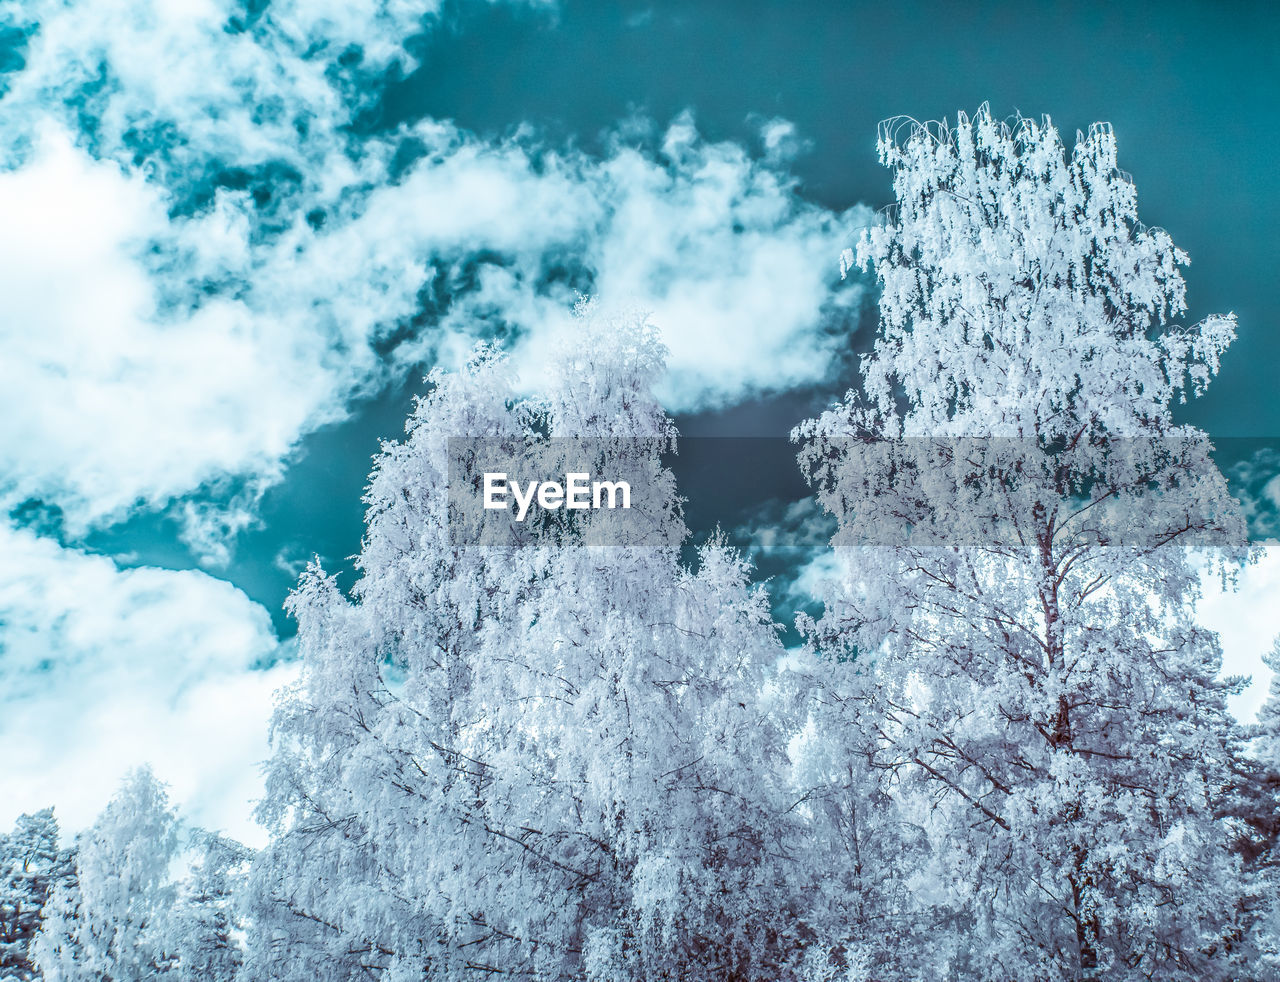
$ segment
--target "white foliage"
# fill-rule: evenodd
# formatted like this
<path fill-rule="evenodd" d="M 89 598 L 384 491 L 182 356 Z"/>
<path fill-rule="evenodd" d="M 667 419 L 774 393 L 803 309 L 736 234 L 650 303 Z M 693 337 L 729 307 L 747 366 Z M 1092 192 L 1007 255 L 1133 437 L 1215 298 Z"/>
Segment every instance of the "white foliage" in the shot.
<path fill-rule="evenodd" d="M 94 824 L 77 842 L 74 880 L 58 885 L 50 899 L 43 930 L 36 943 L 36 965 L 47 982 L 72 982 L 76 980 L 138 982 L 165 975 L 171 962 L 164 928 L 176 894 L 168 873 L 177 849 L 177 822 L 164 789 L 146 769 L 134 772 Z"/>
<path fill-rule="evenodd" d="M 1180 253 L 1164 232 L 1139 225 L 1133 184 L 1118 170 L 1111 128 L 1095 125 L 1067 153 L 1050 121 L 1000 123 L 985 109 L 951 127 L 892 121 L 881 131 L 880 157 L 893 172 L 897 206 L 859 242 L 856 262 L 882 283 L 880 334 L 863 363 L 865 393 L 797 428 L 802 462 L 840 526 L 844 581 L 808 634 L 817 650 L 839 661 L 814 690 L 813 735 L 802 749 L 829 802 L 856 786 L 890 800 L 857 830 L 848 817 L 837 827 L 848 843 L 903 816 L 895 835 L 927 830 L 930 853 L 880 848 L 878 879 L 907 886 L 904 898 L 882 897 L 879 917 L 897 911 L 937 931 L 918 955 L 951 978 L 1232 978 L 1249 960 L 1248 918 L 1237 919 L 1241 883 L 1228 828 L 1219 820 L 1238 737 L 1226 708 L 1217 639 L 1193 620 L 1198 581 L 1184 546 L 1238 544 L 1244 530 L 1203 434 L 1172 422 L 1170 401 L 1203 388 L 1234 332 L 1230 316 L 1183 328 L 1170 322 L 1185 309 Z M 911 957 L 911 937 L 877 955 L 886 963 Z"/>
<path fill-rule="evenodd" d="M 435 373 L 401 443 L 385 445 L 370 482 L 368 527 L 351 602 L 319 568 L 310 570 L 292 599 L 305 663 L 303 681 L 280 703 L 277 750 L 262 811 L 275 836 L 254 867 L 256 940 L 250 951 L 251 977 L 345 979 L 358 972 L 457 978 L 500 969 L 521 978 L 777 977 L 788 949 L 790 883 L 778 859 L 795 824 L 783 814 L 785 717 L 764 707 L 765 677 L 782 654 L 763 592 L 751 588 L 743 561 L 718 542 L 703 547 L 696 572 L 681 569 L 677 550 L 684 533 L 673 483 L 656 454 L 675 443 L 675 431 L 651 394 L 665 355 L 651 327 L 636 314 L 609 318 L 585 306 L 547 394 L 538 402 L 518 401 L 501 356 L 483 347 L 462 374 Z M 447 492 L 449 437 L 485 438 L 555 454 L 561 446 L 590 449 L 600 474 L 643 474 L 652 494 L 636 502 L 625 526 L 610 511 L 592 512 L 558 544 L 509 548 L 459 544 L 450 537 Z M 647 536 L 657 527 L 665 545 L 633 545 L 631 529 Z M 613 546 L 583 545 L 607 522 Z"/>
<path fill-rule="evenodd" d="M 0 978 L 8 982 L 27 982 L 38 977 L 32 960 L 34 940 L 40 928 L 46 903 L 53 887 L 66 880 L 70 870 L 69 858 L 58 844 L 58 824 L 50 808 L 37 813 L 21 815 L 12 833 L 0 836 Z"/>

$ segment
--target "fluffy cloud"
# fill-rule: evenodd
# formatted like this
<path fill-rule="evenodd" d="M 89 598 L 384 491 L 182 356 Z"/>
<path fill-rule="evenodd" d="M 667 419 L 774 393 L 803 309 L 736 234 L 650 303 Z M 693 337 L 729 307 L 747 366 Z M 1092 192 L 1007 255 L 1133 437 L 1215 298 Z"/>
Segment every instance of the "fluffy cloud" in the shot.
<path fill-rule="evenodd" d="M 862 213 L 837 215 L 802 200 L 786 168 L 796 137 L 785 121 L 761 122 L 759 153 L 701 139 L 688 116 L 656 138 L 635 122 L 623 126 L 604 158 L 544 147 L 528 132 L 495 146 L 432 120 L 378 136 L 355 139 L 349 125 L 368 105 L 380 72 L 410 63 L 403 44 L 435 11 L 435 4 L 273 4 L 255 18 L 236 5 L 200 0 L 188 4 L 32 4 L 24 59 L 0 105 L 6 133 L 0 195 L 7 230 L 0 243 L 0 283 L 10 308 L 0 332 L 0 410 L 12 423 L 0 437 L 1 505 L 37 498 L 62 508 L 72 535 L 234 478 L 254 491 L 276 481 L 297 441 L 413 365 L 461 360 L 476 337 L 512 334 L 517 362 L 534 378 L 564 327 L 579 290 L 651 310 L 672 352 L 665 395 L 673 410 L 694 409 L 817 380 L 829 369 L 836 337 L 858 299 L 857 286 L 839 283 L 834 260 Z M 180 507 L 189 540 L 216 564 L 245 518 Z"/>
<path fill-rule="evenodd" d="M 8 498 L 38 497 L 61 505 L 76 531 L 89 523 L 120 517 L 137 502 L 157 505 L 228 472 L 271 477 L 301 431 L 339 413 L 324 406 L 346 391 L 338 373 L 324 371 L 328 345 L 285 322 L 267 323 L 241 299 L 220 295 L 192 310 L 165 309 L 162 279 L 147 268 L 147 252 L 171 233 L 161 192 L 138 177 L 124 173 L 113 163 L 92 160 L 59 131 L 46 131 L 27 166 L 0 175 L 0 210 L 7 218 L 0 241 L 0 285 L 8 312 L 0 326 L 0 411 L 6 420 L 0 451 Z M 183 230 L 213 252 L 235 237 L 234 222 L 217 209 Z"/>
<path fill-rule="evenodd" d="M 655 157 L 624 147 L 605 160 L 535 151 L 517 143 L 492 148 L 437 126 L 419 130 L 436 147 L 396 182 L 370 191 L 350 214 L 317 231 L 302 219 L 268 241 L 256 242 L 254 207 L 246 194 L 226 192 L 195 217 L 170 218 L 164 190 L 109 161 L 95 160 L 57 129 L 45 130 L 26 165 L 0 175 L 0 206 L 9 222 L 0 243 L 0 282 L 11 308 L 1 330 L 0 409 L 10 421 L 0 446 L 11 501 L 35 496 L 61 505 L 75 529 L 119 518 L 138 502 L 153 508 L 227 475 L 271 482 L 301 435 L 343 415 L 350 399 L 375 389 L 408 364 L 461 358 L 474 338 L 510 329 L 517 332 L 516 357 L 532 374 L 566 325 L 577 288 L 651 309 L 671 350 L 668 403 L 684 410 L 818 379 L 829 369 L 836 336 L 826 328 L 846 317 L 858 291 L 839 287 L 832 262 L 850 220 L 803 203 L 786 179 L 733 144 L 706 144 L 679 122 L 680 143 Z M 440 311 L 435 324 L 404 332 L 425 303 Z M 556 268 L 578 271 L 577 281 L 552 275 Z"/>
<path fill-rule="evenodd" d="M 1259 548 L 1259 561 L 1241 571 L 1236 586 L 1224 586 L 1219 578 L 1209 575 L 1203 576 L 1203 596 L 1197 608 L 1201 622 L 1218 633 L 1223 648 L 1224 674 L 1251 676 L 1251 683 L 1245 692 L 1229 700 L 1232 710 L 1240 719 L 1251 720 L 1267 695 L 1271 673 L 1262 661 L 1262 656 L 1271 649 L 1272 643 L 1280 634 L 1280 612 L 1274 600 L 1280 594 L 1280 547 L 1270 545 Z"/>
<path fill-rule="evenodd" d="M 435 332 L 424 339 L 439 356 L 442 341 L 513 329 L 518 333 L 514 358 L 532 382 L 565 330 L 577 291 L 594 293 L 608 303 L 648 309 L 670 349 L 669 376 L 662 393 L 669 408 L 680 412 L 735 401 L 758 392 L 817 381 L 825 375 L 860 295 L 856 284 L 840 284 L 835 260 L 853 225 L 868 218 L 861 208 L 840 216 L 803 201 L 780 161 L 753 158 L 738 144 L 704 142 L 686 115 L 671 125 L 652 153 L 619 142 L 605 159 L 549 151 L 520 141 L 490 147 L 431 123 L 414 131 L 423 144 L 435 146 L 398 184 L 374 192 L 365 213 L 345 232 L 344 252 L 351 254 L 359 241 L 379 241 L 386 251 L 401 245 L 409 256 L 425 257 L 435 272 L 432 298 L 443 312 Z M 466 348 L 454 343 L 448 352 L 456 359 Z"/>
<path fill-rule="evenodd" d="M 1263 446 L 1229 468 L 1226 473 L 1234 491 L 1243 507 L 1251 538 L 1255 541 L 1274 541 L 1280 538 L 1280 450 L 1273 446 Z M 1228 442 L 1219 440 L 1219 447 Z"/>
<path fill-rule="evenodd" d="M 251 840 L 258 836 L 250 817 L 250 801 L 262 793 L 257 763 L 265 759 L 272 692 L 291 677 L 291 667 L 268 668 L 280 655 L 267 612 L 229 584 L 200 573 L 147 568 L 122 570 L 109 560 L 66 549 L 29 533 L 0 526 L 0 640 L 0 746 L 5 747 L 6 765 L 0 772 L 0 827 L 7 827 L 17 814 L 55 803 L 64 826 L 71 831 L 89 824 L 127 769 L 149 760 L 192 820 Z"/>
<path fill-rule="evenodd" d="M 258 7 L 226 0 L 35 0 L 4 11 L 9 27 L 22 33 L 23 70 L 10 79 L 0 115 L 7 128 L 6 157 L 21 158 L 33 121 L 51 118 L 80 131 L 95 155 L 144 168 L 157 182 L 190 190 L 212 167 L 253 168 L 267 164 L 294 171 L 297 179 L 317 188 L 335 175 L 349 139 L 342 130 L 369 101 L 371 89 L 365 84 L 395 65 L 403 71 L 413 67 L 404 42 L 424 30 L 439 8 L 437 0 L 282 0 Z"/>

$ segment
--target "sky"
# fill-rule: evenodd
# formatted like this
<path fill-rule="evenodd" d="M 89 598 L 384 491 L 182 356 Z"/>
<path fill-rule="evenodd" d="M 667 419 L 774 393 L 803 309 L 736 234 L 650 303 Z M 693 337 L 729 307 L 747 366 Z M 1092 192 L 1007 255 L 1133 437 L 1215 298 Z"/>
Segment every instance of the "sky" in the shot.
<path fill-rule="evenodd" d="M 695 536 L 726 527 L 772 579 L 777 616 L 789 619 L 822 566 L 823 529 L 781 437 L 856 384 L 857 354 L 872 342 L 874 285 L 839 273 L 839 255 L 891 198 L 889 177 L 875 158 L 876 123 L 893 115 L 937 119 L 989 103 L 996 115 L 1050 115 L 1067 138 L 1096 120 L 1111 121 L 1144 218 L 1188 252 L 1189 319 L 1234 310 L 1240 332 L 1208 394 L 1179 413 L 1210 432 L 1260 537 L 1273 535 L 1280 498 L 1280 336 L 1273 328 L 1280 198 L 1277 180 L 1280 10 L 1265 4 L 588 3 L 565 0 L 463 0 L 442 4 L 373 0 L 88 0 L 0 5 L 0 655 L 0 828 L 22 811 L 54 804 L 71 831 L 91 821 L 127 768 L 149 760 L 191 819 L 258 842 L 248 803 L 258 794 L 273 692 L 293 678 L 292 627 L 280 604 L 311 555 L 346 573 L 362 532 L 362 488 L 380 440 L 396 437 L 429 368 L 458 366 L 478 339 L 501 340 L 532 389 L 581 292 L 650 310 L 671 353 L 661 396 L 685 436 L 739 439 L 693 443 L 677 467 Z M 1233 706 L 1247 718 L 1265 691 L 1261 655 L 1280 631 L 1280 558 L 1269 550 L 1233 593 L 1208 588 L 1201 616 L 1221 634 L 1228 667 L 1258 680 Z M 736 494 L 710 493 L 732 471 Z"/>

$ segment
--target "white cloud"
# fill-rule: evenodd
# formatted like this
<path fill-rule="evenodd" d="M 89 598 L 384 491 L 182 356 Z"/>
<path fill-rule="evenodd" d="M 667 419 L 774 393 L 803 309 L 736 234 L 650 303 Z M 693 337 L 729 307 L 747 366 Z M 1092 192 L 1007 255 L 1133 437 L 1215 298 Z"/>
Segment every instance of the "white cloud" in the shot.
<path fill-rule="evenodd" d="M 668 166 L 625 150 L 606 164 L 608 199 L 617 203 L 598 243 L 596 289 L 605 299 L 630 299 L 650 308 L 671 352 L 667 401 L 679 410 L 732 401 L 761 389 L 782 389 L 822 379 L 829 370 L 836 345 L 848 345 L 848 338 L 823 334 L 822 326 L 857 303 L 856 288 L 838 289 L 836 258 L 861 215 L 837 215 L 800 202 L 785 174 L 750 159 L 738 145 L 700 142 L 687 119 L 673 125 L 664 144 Z"/>
<path fill-rule="evenodd" d="M 458 301 L 442 322 L 447 334 L 465 335 L 488 323 L 505 322 L 525 329 L 514 359 L 532 381 L 569 327 L 573 293 L 568 284 L 547 284 L 543 273 L 556 263 L 586 271 L 585 288 L 611 305 L 637 306 L 650 312 L 670 351 L 669 377 L 661 393 L 670 410 L 685 411 L 734 402 L 759 392 L 819 381 L 829 372 L 836 347 L 848 341 L 823 330 L 856 306 L 861 294 L 853 283 L 840 286 L 835 259 L 862 210 L 839 216 L 802 200 L 786 172 L 751 157 L 737 144 L 702 141 L 687 116 L 670 126 L 656 155 L 620 145 L 603 161 L 576 154 L 536 154 L 520 144 L 488 149 L 468 143 L 438 164 L 429 159 L 401 184 L 378 192 L 362 224 L 383 216 L 381 242 L 391 241 L 406 224 L 421 230 L 422 248 L 438 259 L 486 249 L 501 255 L 476 274 L 476 288 Z"/>
<path fill-rule="evenodd" d="M 1219 579 L 1207 573 L 1202 578 L 1204 594 L 1197 608 L 1201 623 L 1218 633 L 1223 650 L 1224 674 L 1252 676 L 1252 680 L 1246 692 L 1229 700 L 1232 710 L 1242 720 L 1252 720 L 1267 694 L 1271 673 L 1262 661 L 1262 655 L 1271 649 L 1273 641 L 1280 633 L 1280 546 L 1266 546 L 1259 549 L 1261 558 L 1256 564 L 1248 566 L 1240 573 L 1237 587 L 1224 589 Z"/>
<path fill-rule="evenodd" d="M 8 13 L 29 30 L 24 70 L 13 78 L 0 113 L 8 131 L 7 154 L 21 156 L 24 136 L 33 119 L 54 118 L 71 127 L 88 118 L 85 136 L 100 156 L 143 163 L 151 175 L 168 186 L 199 179 L 211 160 L 242 168 L 275 161 L 306 171 L 309 182 L 328 175 L 319 162 L 335 167 L 347 139 L 340 130 L 368 102 L 371 89 L 355 84 L 398 64 L 403 72 L 414 66 L 403 45 L 439 11 L 439 0 L 277 0 L 256 13 L 234 0 L 97 0 L 64 3 L 59 0 L 36 0 Z"/>
<path fill-rule="evenodd" d="M 74 531 L 92 522 L 120 517 L 139 500 L 155 506 L 224 474 L 250 473 L 272 476 L 301 431 L 341 412 L 322 408 L 343 390 L 333 371 L 324 372 L 328 345 L 288 323 L 265 323 L 242 301 L 222 297 L 189 313 L 162 310 L 161 283 L 146 268 L 144 257 L 149 245 L 171 234 L 160 191 L 109 163 L 93 161 L 58 131 L 45 131 L 28 166 L 0 174 L 0 210 L 7 218 L 0 244 L 0 288 L 6 299 L 6 316 L 0 323 L 0 412 L 7 421 L 0 439 L 0 468 L 6 476 L 7 499 L 38 496 L 64 507 Z M 182 232 L 199 238 L 206 227 L 225 230 L 227 215 L 217 210 Z"/>
<path fill-rule="evenodd" d="M 128 769 L 149 761 L 190 820 L 255 842 L 261 836 L 250 817 L 250 801 L 262 793 L 258 764 L 268 756 L 267 732 L 272 692 L 292 676 L 293 666 L 259 667 L 280 655 L 267 612 L 229 584 L 200 573 L 149 568 L 122 570 L 109 560 L 66 549 L 26 532 L 0 526 L 0 643 L 0 741 L 7 762 L 0 770 L 0 827 L 7 828 L 17 814 L 54 804 L 65 830 L 73 831 L 91 822 Z"/>
<path fill-rule="evenodd" d="M 358 242 L 355 256 L 317 247 L 307 216 L 326 215 L 342 226 L 372 188 L 384 184 L 396 140 L 354 141 L 345 130 L 378 87 L 362 84 L 395 64 L 412 67 L 403 45 L 439 10 L 436 1 L 275 2 L 256 14 L 231 0 L 37 2 L 4 12 L 25 30 L 24 69 L 9 76 L 0 106 L 0 215 L 0 283 L 8 308 L 0 332 L 0 409 L 9 424 L 0 438 L 0 508 L 34 496 L 62 507 L 72 535 L 121 518 L 138 503 L 153 508 L 226 475 L 244 476 L 260 487 L 278 478 L 283 460 L 304 433 L 345 414 L 348 399 L 384 382 L 387 370 L 369 344 L 412 312 L 427 266 L 397 248 L 385 257 L 377 242 Z"/>
<path fill-rule="evenodd" d="M 799 567 L 794 577 L 786 583 L 785 590 L 786 596 L 790 602 L 798 607 L 807 603 L 812 603 L 819 598 L 833 595 L 844 578 L 844 569 L 837 553 L 831 549 L 814 554 Z"/>
<path fill-rule="evenodd" d="M 95 160 L 50 123 L 22 167 L 0 174 L 0 208 L 10 219 L 0 243 L 0 282 L 11 308 L 1 328 L 0 409 L 11 423 L 0 440 L 9 504 L 29 496 L 54 501 L 66 511 L 72 532 L 120 518 L 138 503 L 154 508 L 227 476 L 241 476 L 261 487 L 277 479 L 292 448 L 305 433 L 344 415 L 351 397 L 373 390 L 409 362 L 461 357 L 473 339 L 503 323 L 522 331 L 515 360 L 534 375 L 568 322 L 575 293 L 568 282 L 546 275 L 554 265 L 582 271 L 584 285 L 604 298 L 649 309 L 671 351 L 666 402 L 678 411 L 737 400 L 753 392 L 817 381 L 827 372 L 838 338 L 823 329 L 858 301 L 854 285 L 839 286 L 834 261 L 852 220 L 805 203 L 784 175 L 730 143 L 706 144 L 684 119 L 672 126 L 657 157 L 622 147 L 602 161 L 575 153 L 557 155 L 515 142 L 491 147 L 437 123 L 420 127 L 411 136 L 431 149 L 401 179 L 372 188 L 318 232 L 299 215 L 288 228 L 264 238 L 249 195 L 223 191 L 197 216 L 170 217 L 167 191 L 112 162 Z M 380 355 L 376 348 L 417 311 L 424 288 L 444 310 L 439 323 Z"/>
<path fill-rule="evenodd" d="M 1250 538 L 1254 541 L 1276 540 L 1280 535 L 1280 454 L 1275 447 L 1265 446 L 1228 468 L 1227 475 L 1241 503 L 1248 526 Z"/>
<path fill-rule="evenodd" d="M 245 529 L 262 527 L 262 522 L 256 515 L 257 495 L 240 495 L 229 502 L 184 501 L 182 505 L 179 537 L 204 568 L 223 569 L 230 563 L 235 538 Z"/>

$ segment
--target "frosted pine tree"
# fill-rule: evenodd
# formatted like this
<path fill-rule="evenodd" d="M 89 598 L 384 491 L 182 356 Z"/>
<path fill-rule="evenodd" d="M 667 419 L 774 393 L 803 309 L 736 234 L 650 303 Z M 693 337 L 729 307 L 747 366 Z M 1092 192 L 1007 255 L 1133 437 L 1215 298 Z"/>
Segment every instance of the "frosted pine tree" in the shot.
<path fill-rule="evenodd" d="M 50 899 L 42 931 L 35 944 L 35 964 L 47 982 L 140 982 L 165 975 L 175 962 L 167 934 L 176 891 L 168 875 L 177 851 L 177 821 L 164 788 L 146 768 L 132 773 L 93 825 L 77 839 L 74 879 L 57 885 Z"/>
<path fill-rule="evenodd" d="M 1236 794 L 1228 813 L 1238 829 L 1237 848 L 1244 860 L 1249 874 L 1248 889 L 1241 901 L 1257 911 L 1263 922 L 1263 961 L 1272 975 L 1280 971 L 1280 638 L 1262 658 L 1272 673 L 1268 695 L 1258 712 L 1257 721 L 1251 728 L 1248 751 L 1237 765 Z"/>
<path fill-rule="evenodd" d="M 1203 433 L 1173 421 L 1171 404 L 1204 389 L 1235 332 L 1230 315 L 1184 326 L 1183 255 L 1164 232 L 1138 223 L 1134 185 L 1117 167 L 1115 138 L 1108 126 L 1093 126 L 1068 153 L 1050 121 L 1002 123 L 985 110 L 950 127 L 891 120 L 880 133 L 880 157 L 892 171 L 897 204 L 846 261 L 873 271 L 882 286 L 879 335 L 862 366 L 865 392 L 798 428 L 802 462 L 840 526 L 843 584 L 809 632 L 818 651 L 856 659 L 832 696 L 853 706 L 877 737 L 862 758 L 905 809 L 926 819 L 937 891 L 918 891 L 917 901 L 950 918 L 952 929 L 932 944 L 951 977 L 1002 979 L 1208 979 L 1247 976 L 1251 952 L 1235 856 L 1218 810 L 1228 784 L 1236 732 L 1226 708 L 1217 639 L 1193 619 L 1199 579 L 1186 547 L 1233 546 L 1244 532 Z"/>
<path fill-rule="evenodd" d="M 179 886 L 176 905 L 168 922 L 166 948 L 177 958 L 170 976 L 182 982 L 235 982 L 243 960 L 243 937 L 247 927 L 239 907 L 242 883 L 252 851 L 228 837 L 197 830 L 188 846 L 193 858 L 188 873 Z"/>
<path fill-rule="evenodd" d="M 0 979 L 26 981 L 37 977 L 33 961 L 32 944 L 41 926 L 44 908 L 53 887 L 66 882 L 71 872 L 70 856 L 58 844 L 58 825 L 51 808 L 20 816 L 12 833 L 0 837 Z"/>

